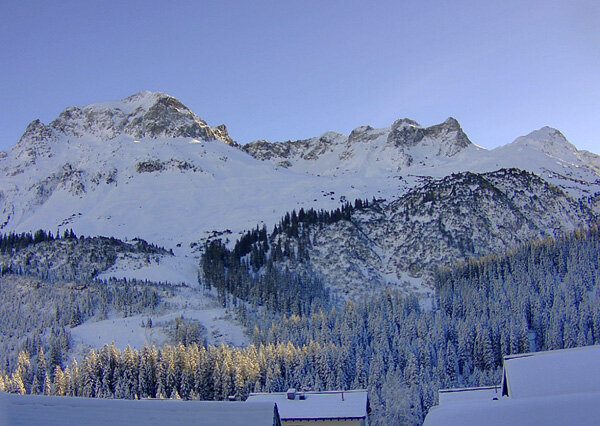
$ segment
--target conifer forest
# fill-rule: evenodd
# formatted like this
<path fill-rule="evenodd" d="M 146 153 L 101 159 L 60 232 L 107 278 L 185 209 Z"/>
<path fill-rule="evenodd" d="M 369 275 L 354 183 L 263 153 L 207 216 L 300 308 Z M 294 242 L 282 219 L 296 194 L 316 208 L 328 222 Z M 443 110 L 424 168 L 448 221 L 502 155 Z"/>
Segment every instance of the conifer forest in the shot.
<path fill-rule="evenodd" d="M 17 305 L 34 307 L 16 317 L 2 313 L 2 354 L 6 354 L 0 376 L 0 391 L 112 398 L 138 398 L 157 397 L 211 400 L 222 400 L 232 395 L 243 399 L 252 391 L 282 391 L 291 387 L 302 389 L 369 389 L 374 424 L 419 424 L 436 400 L 438 388 L 499 384 L 504 354 L 600 344 L 600 267 L 600 232 L 597 227 L 528 243 L 504 253 L 473 259 L 436 271 L 435 294 L 431 306 L 425 306 L 416 298 L 391 289 L 361 301 L 333 300 L 320 282 L 304 271 L 295 272 L 278 269 L 275 260 L 289 256 L 302 256 L 302 251 L 274 243 L 280 232 L 302 237 L 302 222 L 337 219 L 305 212 L 300 219 L 297 214 L 286 216 L 271 235 L 259 228 L 244 235 L 231 251 L 217 241 L 208 244 L 203 256 L 204 286 L 217 287 L 220 302 L 229 306 L 248 329 L 252 341 L 248 347 L 207 345 L 196 325 L 181 320 L 174 324 L 172 345 L 117 348 L 109 343 L 79 360 L 62 357 L 69 349 L 69 326 L 114 308 L 126 315 L 161 306 L 161 296 L 174 290 L 165 284 L 116 281 L 100 282 L 87 279 L 77 293 L 62 279 L 43 280 L 43 273 L 25 275 L 22 269 L 3 268 L 0 290 L 3 296 L 0 311 Z M 40 243 L 49 238 L 38 236 L 2 237 L 2 249 Z M 56 305 L 52 314 L 39 307 L 40 303 Z"/>

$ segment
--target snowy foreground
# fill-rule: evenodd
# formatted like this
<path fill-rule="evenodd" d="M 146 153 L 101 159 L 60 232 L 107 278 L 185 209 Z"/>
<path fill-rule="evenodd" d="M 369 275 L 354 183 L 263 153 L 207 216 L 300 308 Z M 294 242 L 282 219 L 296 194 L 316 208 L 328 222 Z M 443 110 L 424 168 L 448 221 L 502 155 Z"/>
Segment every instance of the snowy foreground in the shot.
<path fill-rule="evenodd" d="M 0 393 L 0 426 L 22 426 L 85 425 L 89 426 L 100 425 L 122 425 L 135 426 L 160 425 L 164 426 L 192 424 L 202 426 L 241 425 L 277 425 L 278 416 L 274 403 L 211 402 L 201 401 L 147 400 L 142 401 L 67 397 L 59 397 L 32 395 L 13 395 Z"/>
<path fill-rule="evenodd" d="M 548 397 L 542 397 L 517 400 L 509 398 L 501 398 L 496 401 L 488 400 L 484 401 L 456 403 L 446 407 L 435 407 L 431 409 L 424 424 L 428 426 L 441 425 L 460 425 L 464 426 L 473 425 L 558 425 L 597 425 L 600 418 L 600 393 L 586 393 L 582 394 L 562 395 Z"/>

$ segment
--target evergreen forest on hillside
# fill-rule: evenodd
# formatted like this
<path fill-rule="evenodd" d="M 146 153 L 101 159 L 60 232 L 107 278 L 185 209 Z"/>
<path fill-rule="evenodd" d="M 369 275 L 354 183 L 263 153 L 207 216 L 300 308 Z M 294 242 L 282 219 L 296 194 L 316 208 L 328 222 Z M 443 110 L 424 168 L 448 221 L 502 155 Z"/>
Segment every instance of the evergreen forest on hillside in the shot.
<path fill-rule="evenodd" d="M 310 227 L 321 227 L 344 220 L 349 221 L 354 211 L 367 209 L 376 205 L 376 200 L 370 201 L 357 199 L 353 204 L 346 202 L 339 208 L 331 212 L 323 210 L 302 209 L 288 213 L 274 226 L 273 230 L 269 235 L 265 226 L 244 233 L 230 250 L 221 240 L 213 240 L 206 243 L 200 262 L 204 287 L 208 289 L 214 288 L 218 291 L 219 299 L 224 306 L 237 305 L 238 299 L 257 307 L 262 306 L 273 312 L 292 314 L 307 314 L 316 308 L 327 308 L 334 300 L 327 289 L 309 265 L 310 256 L 307 249 L 311 244 L 308 231 Z M 291 263 L 305 266 L 291 270 L 286 266 Z"/>
<path fill-rule="evenodd" d="M 125 243 L 114 238 L 77 236 L 72 230 L 65 231 L 63 235 L 54 237 L 51 232 L 39 230 L 34 233 L 0 234 L 0 365 L 8 369 L 15 364 L 19 351 L 24 350 L 33 354 L 44 349 L 49 357 L 48 369 L 52 369 L 57 365 L 62 365 L 72 347 L 71 329 L 90 319 L 102 320 L 113 314 L 125 317 L 143 313 L 151 313 L 164 306 L 163 299 L 172 295 L 177 289 L 176 285 L 138 280 L 117 279 L 99 280 L 95 278 L 96 273 L 113 264 L 119 254 L 137 254 L 143 257 L 169 253 L 163 249 L 138 239 L 133 244 Z M 180 336 L 173 335 L 173 342 L 181 341 Z"/>
<path fill-rule="evenodd" d="M 245 348 L 191 344 L 121 350 L 109 345 L 90 353 L 81 361 L 53 363 L 40 347 L 26 349 L 0 376 L 0 388 L 9 392 L 127 398 L 158 397 L 205 399 L 223 399 L 230 395 L 244 397 L 251 391 L 282 391 L 290 387 L 310 389 L 337 389 L 366 388 L 370 392 L 373 424 L 419 424 L 436 400 L 438 388 L 497 384 L 500 380 L 502 356 L 514 353 L 600 344 L 600 230 L 595 226 L 559 238 L 534 241 L 502 254 L 472 260 L 438 272 L 435 279 L 436 292 L 431 309 L 424 309 L 416 298 L 391 290 L 359 302 L 331 303 L 324 295 L 304 299 L 299 303 L 280 303 L 281 294 L 265 288 L 246 300 L 239 300 L 227 288 L 226 303 L 238 300 L 233 306 L 252 330 L 253 344 Z M 237 253 L 244 263 L 253 250 L 246 248 Z M 265 235 L 257 230 L 252 243 L 265 243 Z"/>

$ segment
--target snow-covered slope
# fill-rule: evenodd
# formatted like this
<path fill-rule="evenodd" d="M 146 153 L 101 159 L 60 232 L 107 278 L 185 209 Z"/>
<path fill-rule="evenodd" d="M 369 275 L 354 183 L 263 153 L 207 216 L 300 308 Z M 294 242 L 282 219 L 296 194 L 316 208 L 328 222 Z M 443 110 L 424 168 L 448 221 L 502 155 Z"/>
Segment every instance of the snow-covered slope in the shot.
<path fill-rule="evenodd" d="M 586 197 L 598 192 L 600 181 L 600 156 L 586 151 L 580 151 L 566 139 L 560 131 L 550 127 L 545 127 L 518 138 L 513 142 L 490 151 L 490 158 L 480 166 L 489 168 L 499 164 L 504 167 L 515 167 L 534 172 L 576 198 Z"/>
<path fill-rule="evenodd" d="M 292 270 L 309 268 L 336 294 L 344 298 L 356 298 L 389 286 L 404 287 L 410 290 L 430 291 L 433 274 L 438 267 L 450 267 L 458 261 L 490 254 L 501 254 L 508 248 L 533 239 L 555 236 L 594 223 L 595 215 L 556 187 L 533 174 L 516 169 L 502 169 L 495 172 L 480 174 L 466 172 L 439 179 L 433 179 L 391 202 L 375 204 L 369 207 L 355 210 L 350 218 L 330 224 L 319 224 L 303 227 L 304 238 L 293 238 L 281 233 L 276 242 L 281 246 L 288 244 L 297 248 L 301 243 L 308 255 L 293 261 L 286 260 L 281 266 Z"/>
<path fill-rule="evenodd" d="M 241 425 L 267 425 L 280 424 L 275 403 L 261 402 L 246 404 L 241 402 L 162 400 L 135 400 L 35 395 L 14 395 L 0 392 L 0 424 L 7 426 L 49 426 L 72 425 L 102 426 L 107 424 L 137 426 L 156 425 L 169 426 L 173 425 L 192 424 L 200 426 Z"/>

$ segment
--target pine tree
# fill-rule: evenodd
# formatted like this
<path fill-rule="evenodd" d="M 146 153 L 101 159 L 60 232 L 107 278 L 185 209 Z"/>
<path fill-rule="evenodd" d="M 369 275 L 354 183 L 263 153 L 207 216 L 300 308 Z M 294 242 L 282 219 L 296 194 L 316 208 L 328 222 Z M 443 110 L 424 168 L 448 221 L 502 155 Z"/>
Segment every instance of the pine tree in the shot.
<path fill-rule="evenodd" d="M 25 388 L 25 392 L 27 393 L 31 392 L 31 385 L 33 374 L 32 368 L 30 362 L 30 358 L 29 353 L 25 351 L 21 351 L 18 356 L 16 369 L 18 372 L 18 374 L 22 381 Z"/>
<path fill-rule="evenodd" d="M 67 366 L 63 372 L 64 386 L 64 395 L 69 396 L 74 396 L 73 393 L 72 380 L 71 371 L 69 367 Z"/>
<path fill-rule="evenodd" d="M 46 367 L 45 356 L 43 347 L 40 346 L 36 359 L 35 374 L 35 378 L 32 387 L 31 393 L 39 394 L 45 392 L 43 387 L 47 371 Z"/>
<path fill-rule="evenodd" d="M 26 390 L 25 385 L 21 376 L 21 371 L 17 369 L 12 374 L 10 379 L 8 388 L 10 393 L 21 394 L 26 394 Z"/>
<path fill-rule="evenodd" d="M 52 392 L 51 381 L 48 373 L 45 373 L 44 376 L 44 380 L 43 391 L 44 395 L 52 395 Z"/>
<path fill-rule="evenodd" d="M 66 395 L 66 388 L 67 388 L 64 375 L 62 370 L 60 366 L 56 366 L 54 372 L 54 380 L 52 388 L 53 390 L 53 395 L 62 396 Z"/>

